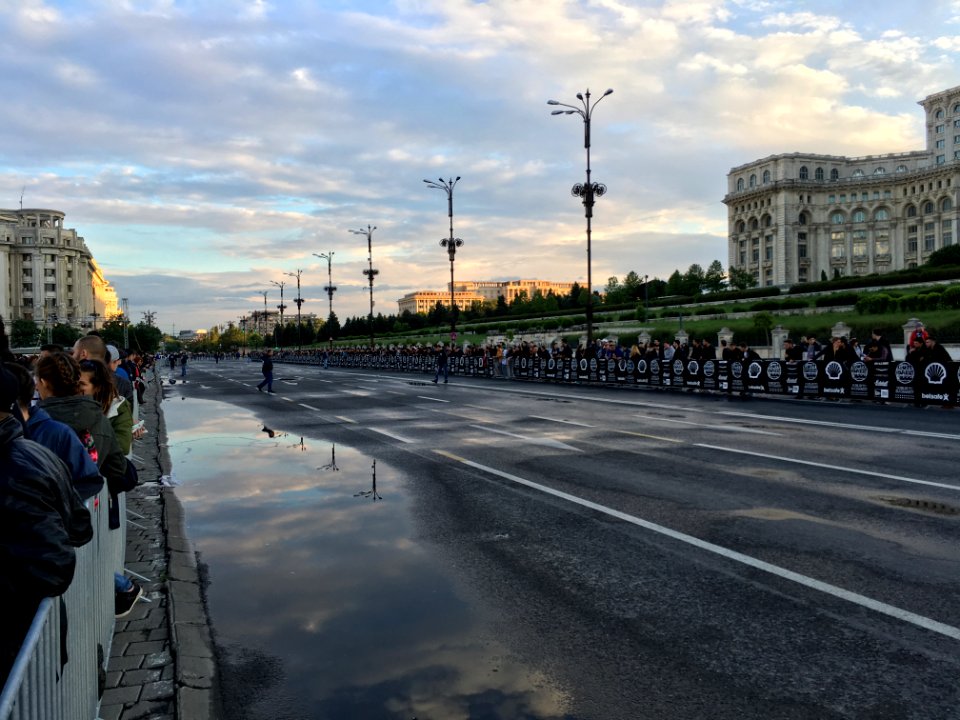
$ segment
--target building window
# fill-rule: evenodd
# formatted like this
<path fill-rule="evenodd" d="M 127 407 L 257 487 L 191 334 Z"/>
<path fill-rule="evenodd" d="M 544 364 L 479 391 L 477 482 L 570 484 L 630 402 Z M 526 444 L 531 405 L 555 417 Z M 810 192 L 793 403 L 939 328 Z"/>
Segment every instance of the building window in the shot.
<path fill-rule="evenodd" d="M 845 219 L 843 212 L 836 212 L 831 215 L 831 223 L 836 225 L 837 224 L 843 224 Z"/>
<path fill-rule="evenodd" d="M 830 173 L 830 180 L 833 181 L 837 181 L 839 178 L 839 171 L 836 169 L 832 169 Z"/>
<path fill-rule="evenodd" d="M 938 134 L 943 134 L 945 130 L 945 128 L 944 124 L 939 124 L 935 126 L 935 133 Z"/>
<path fill-rule="evenodd" d="M 935 248 L 935 223 L 931 222 L 924 223 L 924 252 L 932 252 Z"/>
<path fill-rule="evenodd" d="M 56 291 L 56 287 L 55 283 L 45 283 L 44 288 L 46 292 L 54 292 Z"/>
<path fill-rule="evenodd" d="M 772 219 L 770 215 L 764 215 L 763 218 L 763 227 L 770 227 L 772 223 Z"/>
<path fill-rule="evenodd" d="M 755 174 L 751 174 L 749 178 L 749 187 L 752 188 L 756 187 L 756 176 Z"/>
<path fill-rule="evenodd" d="M 940 208 L 942 212 L 951 210 L 953 206 L 951 198 L 945 198 L 941 201 Z"/>
<path fill-rule="evenodd" d="M 767 245 L 765 248 L 765 260 L 769 261 L 773 261 L 773 249 L 771 245 Z"/>
<path fill-rule="evenodd" d="M 853 232 L 852 237 L 852 250 L 854 257 L 865 257 L 867 254 L 867 232 L 864 230 L 858 230 Z"/>
<path fill-rule="evenodd" d="M 752 250 L 752 262 L 756 263 L 759 262 L 759 248 L 755 246 Z"/>
<path fill-rule="evenodd" d="M 954 105 L 953 110 L 953 114 L 960 114 L 960 103 Z"/>
<path fill-rule="evenodd" d="M 830 204 L 834 204 L 836 196 L 832 194 L 828 196 L 828 203 Z"/>
<path fill-rule="evenodd" d="M 896 169 L 896 173 L 906 173 L 908 170 L 906 165 L 900 164 L 902 165 L 898 165 Z"/>
<path fill-rule="evenodd" d="M 798 258 L 807 258 L 807 233 L 797 233 L 797 254 Z"/>
<path fill-rule="evenodd" d="M 939 165 L 945 164 L 946 160 L 945 159 L 945 155 L 936 155 L 936 164 Z"/>
<path fill-rule="evenodd" d="M 938 119 L 943 119 L 945 114 L 943 109 L 937 109 L 935 113 L 935 118 Z"/>
<path fill-rule="evenodd" d="M 864 171 L 861 169 L 857 169 L 852 173 L 852 177 L 856 178 L 860 178 L 864 177 Z"/>
<path fill-rule="evenodd" d="M 801 166 L 799 170 L 799 179 L 803 180 L 807 180 L 809 176 L 808 168 L 805 166 Z"/>
<path fill-rule="evenodd" d="M 743 178 L 738 178 L 736 186 L 737 191 L 743 191 L 744 189 L 744 182 Z"/>
<path fill-rule="evenodd" d="M 769 184 L 771 180 L 771 175 L 769 170 L 765 170 L 763 173 L 763 184 Z"/>
<path fill-rule="evenodd" d="M 923 208 L 922 210 L 923 214 L 932 214 L 934 211 L 934 204 L 932 201 L 928 201 L 923 204 Z"/>
<path fill-rule="evenodd" d="M 861 200 L 865 202 L 869 200 L 869 195 L 866 191 L 861 194 Z"/>
<path fill-rule="evenodd" d="M 908 217 L 917 217 L 917 207 L 912 205 L 907 206 L 905 216 Z"/>
<path fill-rule="evenodd" d="M 941 226 L 941 233 L 942 245 L 945 247 L 953 244 L 952 227 L 952 219 L 947 219 L 942 221 Z"/>
<path fill-rule="evenodd" d="M 798 218 L 798 223 L 801 225 L 806 225 L 807 223 L 807 217 L 806 213 L 800 213 L 799 217 Z"/>
<path fill-rule="evenodd" d="M 824 171 L 822 167 L 817 167 L 815 170 L 815 180 L 821 183 L 824 179 Z"/>
<path fill-rule="evenodd" d="M 845 246 L 843 241 L 836 241 L 831 244 L 831 257 L 834 259 L 843 259 L 845 255 Z"/>
<path fill-rule="evenodd" d="M 866 222 L 866 214 L 864 210 L 860 209 L 854 211 L 852 215 L 852 223 L 862 223 Z"/>
<path fill-rule="evenodd" d="M 840 203 L 846 203 L 847 199 L 847 198 L 846 194 L 842 194 L 838 197 L 840 198 Z"/>
<path fill-rule="evenodd" d="M 876 232 L 875 239 L 875 252 L 877 256 L 889 256 L 890 252 L 889 235 L 888 231 L 884 230 Z"/>
<path fill-rule="evenodd" d="M 877 221 L 885 221 L 889 220 L 889 211 L 885 208 L 880 208 L 875 211 L 874 218 Z"/>
<path fill-rule="evenodd" d="M 945 147 L 945 139 L 939 139 L 935 141 L 935 145 L 936 149 L 944 149 Z"/>
<path fill-rule="evenodd" d="M 884 167 L 877 167 L 874 171 L 873 175 L 883 175 L 887 172 L 886 171 Z"/>

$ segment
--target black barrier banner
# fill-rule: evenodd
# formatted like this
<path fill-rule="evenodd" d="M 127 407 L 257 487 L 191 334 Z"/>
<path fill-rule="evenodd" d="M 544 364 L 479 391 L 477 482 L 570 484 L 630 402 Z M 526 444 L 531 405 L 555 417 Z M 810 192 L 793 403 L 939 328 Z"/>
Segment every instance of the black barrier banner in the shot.
<path fill-rule="evenodd" d="M 655 357 L 648 362 L 649 380 L 649 385 L 653 387 L 659 387 L 663 385 L 663 375 L 662 364 L 660 360 Z"/>
<path fill-rule="evenodd" d="M 632 378 L 632 367 L 633 363 L 621 357 L 616 363 L 615 374 L 616 375 L 615 379 L 618 384 L 625 384 L 628 382 L 628 378 Z"/>
<path fill-rule="evenodd" d="M 835 360 L 830 360 L 823 365 L 821 379 L 822 386 L 821 391 L 824 396 L 831 398 L 841 398 L 849 396 L 850 388 L 850 378 L 848 370 L 842 363 Z"/>
<path fill-rule="evenodd" d="M 546 380 L 555 381 L 558 375 L 558 365 L 561 361 L 550 357 L 546 362 L 546 366 L 543 375 Z"/>
<path fill-rule="evenodd" d="M 710 359 L 703 362 L 699 372 L 702 379 L 701 387 L 705 390 L 715 391 L 719 389 L 720 371 L 719 361 Z"/>
<path fill-rule="evenodd" d="M 697 360 L 690 359 L 685 362 L 682 379 L 684 387 L 692 389 L 702 389 L 704 380 L 701 363 Z"/>
<path fill-rule="evenodd" d="M 807 360 L 801 363 L 799 370 L 799 392 L 802 396 L 817 397 L 821 395 L 822 389 L 821 380 L 822 374 L 821 369 L 822 363 Z"/>
<path fill-rule="evenodd" d="M 780 394 L 787 394 L 786 376 L 787 372 L 786 363 L 779 360 L 771 360 L 763 363 L 764 370 L 763 375 L 767 393 Z"/>
<path fill-rule="evenodd" d="M 634 383 L 638 385 L 650 385 L 650 370 L 649 363 L 646 359 L 642 358 L 636 362 L 634 370 Z"/>
<path fill-rule="evenodd" d="M 917 402 L 918 389 L 917 374 L 913 365 L 904 361 L 899 361 L 891 364 L 890 371 L 891 378 L 894 385 L 891 400 L 907 402 Z"/>
<path fill-rule="evenodd" d="M 874 368 L 869 364 L 861 360 L 857 360 L 850 365 L 849 370 L 849 397 L 853 399 L 872 399 L 873 395 L 873 390 Z"/>
<path fill-rule="evenodd" d="M 891 399 L 891 389 L 892 385 L 891 376 L 891 362 L 877 362 L 867 364 L 871 374 L 868 381 L 870 392 L 870 398 L 875 401 L 886 401 Z"/>
<path fill-rule="evenodd" d="M 917 400 L 922 403 L 956 404 L 958 396 L 958 385 L 960 385 L 960 363 L 953 362 L 945 363 L 936 361 L 928 364 L 918 372 L 917 385 Z"/>

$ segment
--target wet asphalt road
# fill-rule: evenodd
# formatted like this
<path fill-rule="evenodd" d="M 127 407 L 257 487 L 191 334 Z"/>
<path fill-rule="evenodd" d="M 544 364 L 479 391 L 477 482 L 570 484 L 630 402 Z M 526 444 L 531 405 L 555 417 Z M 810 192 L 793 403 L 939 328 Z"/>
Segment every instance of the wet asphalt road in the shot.
<path fill-rule="evenodd" d="M 252 413 L 263 425 L 372 458 L 404 497 L 408 522 L 398 536 L 417 547 L 423 585 L 409 609 L 401 601 L 390 613 L 390 626 L 401 626 L 443 596 L 426 615 L 436 625 L 468 625 L 469 645 L 456 676 L 422 667 L 413 691 L 396 683 L 418 654 L 402 655 L 374 681 L 358 669 L 314 691 L 290 682 L 284 699 L 262 702 L 245 717 L 336 718 L 594 718 L 602 720 L 715 718 L 960 718 L 960 474 L 957 470 L 960 411 L 860 404 L 755 399 L 735 401 L 695 394 L 552 386 L 454 378 L 436 387 L 423 376 L 333 370 L 277 365 L 274 397 L 256 391 L 260 366 L 243 362 L 192 363 L 187 383 L 168 388 L 167 424 L 177 425 L 175 399 L 213 401 Z M 330 678 L 386 652 L 380 640 L 359 630 L 318 634 L 309 671 Z M 225 694 L 235 693 L 250 677 L 227 671 Z M 212 588 L 218 588 L 217 564 L 211 561 Z M 316 627 L 299 619 L 300 635 Z"/>

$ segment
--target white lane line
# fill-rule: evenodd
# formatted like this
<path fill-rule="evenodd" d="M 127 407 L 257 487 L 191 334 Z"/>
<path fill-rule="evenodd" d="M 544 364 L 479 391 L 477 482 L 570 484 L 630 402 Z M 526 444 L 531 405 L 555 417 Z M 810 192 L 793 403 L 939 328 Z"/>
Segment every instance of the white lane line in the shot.
<path fill-rule="evenodd" d="M 471 428 L 488 432 L 507 436 L 522 440 L 533 444 L 542 445 L 577 452 L 581 452 L 579 449 L 556 440 L 545 438 L 533 438 L 486 426 L 476 425 L 470 425 Z"/>
<path fill-rule="evenodd" d="M 367 429 L 378 433 L 399 441 L 405 443 L 414 443 L 415 441 L 411 439 L 395 434 L 391 432 L 378 427 L 368 426 Z"/>
<path fill-rule="evenodd" d="M 344 416 L 334 416 L 335 418 L 347 423 L 352 424 L 357 424 L 357 422 L 356 421 L 351 419 Z"/>
<path fill-rule="evenodd" d="M 783 436 L 779 433 L 731 425 L 721 425 L 700 423 L 689 421 L 638 414 L 635 417 L 652 420 L 659 422 L 663 422 L 687 425 L 714 430 L 748 433 L 775 436 Z"/>
<path fill-rule="evenodd" d="M 755 419 L 788 423 L 839 428 L 887 434 L 897 434 L 944 439 L 960 440 L 960 434 L 943 433 L 887 427 L 882 426 L 864 425 L 789 417 L 758 414 L 748 414 L 732 411 L 717 411 L 716 414 L 735 416 L 741 418 L 746 417 Z"/>
<path fill-rule="evenodd" d="M 955 627 L 909 611 L 801 574 L 695 537 L 605 506 L 460 457 L 445 451 L 433 450 L 438 454 L 478 470 L 492 474 L 541 492 L 602 513 L 726 558 L 866 608 L 956 640 L 960 640 L 960 628 Z"/>
<path fill-rule="evenodd" d="M 571 425 L 588 428 L 593 428 L 596 426 L 585 423 L 564 419 L 541 416 L 531 415 L 530 418 Z"/>
<path fill-rule="evenodd" d="M 857 474 L 909 483 L 960 491 L 960 486 L 889 474 L 866 470 L 853 467 L 832 465 L 820 462 L 810 461 L 732 448 L 699 443 L 694 443 L 693 446 L 703 448 L 779 461 L 805 465 L 826 469 L 836 470 L 841 472 Z"/>
<path fill-rule="evenodd" d="M 281 396 L 281 400 L 282 399 L 288 402 L 295 402 L 294 400 L 290 398 L 285 396 Z"/>
<path fill-rule="evenodd" d="M 317 378 L 316 377 L 316 381 L 319 382 L 331 384 L 335 381 Z"/>
<path fill-rule="evenodd" d="M 415 397 L 422 399 L 442 403 L 449 403 L 452 401 L 426 396 L 419 396 L 419 395 Z"/>
<path fill-rule="evenodd" d="M 400 395 L 405 395 L 402 392 L 393 390 L 386 390 L 385 392 L 389 394 Z"/>
<path fill-rule="evenodd" d="M 321 410 L 318 408 L 302 403 L 298 403 L 300 406 L 305 408 L 309 410 L 320 412 Z"/>
<path fill-rule="evenodd" d="M 496 409 L 478 405 L 470 404 L 464 404 L 464 407 L 468 407 L 481 410 L 488 412 L 497 412 Z"/>
<path fill-rule="evenodd" d="M 368 397 L 372 394 L 366 391 L 343 389 L 341 391 L 343 393 L 360 397 Z"/>

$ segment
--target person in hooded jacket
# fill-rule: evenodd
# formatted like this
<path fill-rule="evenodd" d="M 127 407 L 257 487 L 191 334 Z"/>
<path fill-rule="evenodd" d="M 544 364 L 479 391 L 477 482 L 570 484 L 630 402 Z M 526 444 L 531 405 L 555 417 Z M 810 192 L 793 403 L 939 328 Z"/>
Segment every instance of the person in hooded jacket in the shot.
<path fill-rule="evenodd" d="M 41 600 L 63 594 L 72 581 L 76 565 L 75 549 L 90 541 L 93 531 L 90 514 L 72 487 L 69 470 L 59 458 L 40 444 L 25 438 L 17 406 L 18 382 L 10 371 L 0 365 L 0 594 L 4 599 L 4 622 L 0 624 L 0 686 L 4 683 Z"/>

